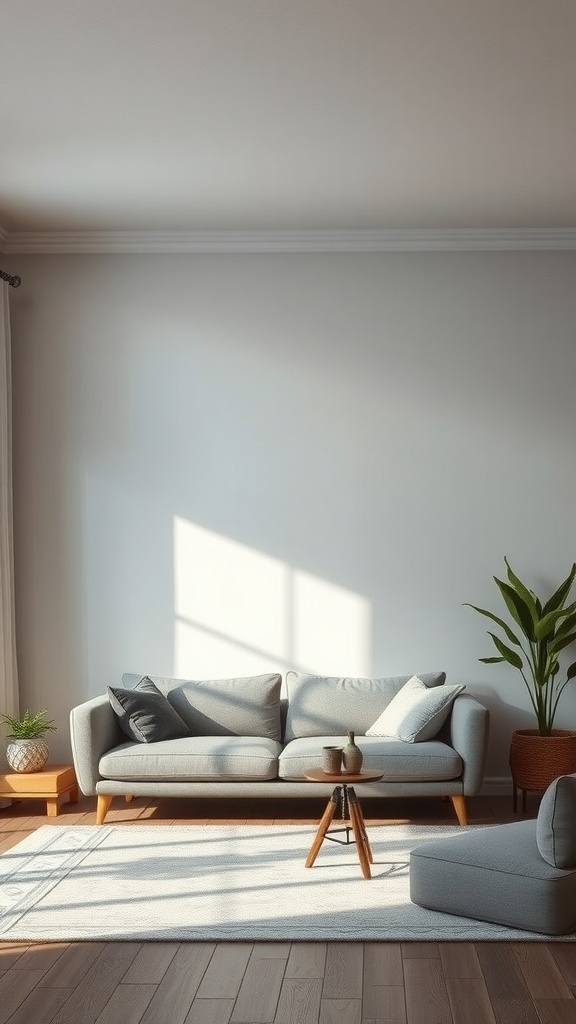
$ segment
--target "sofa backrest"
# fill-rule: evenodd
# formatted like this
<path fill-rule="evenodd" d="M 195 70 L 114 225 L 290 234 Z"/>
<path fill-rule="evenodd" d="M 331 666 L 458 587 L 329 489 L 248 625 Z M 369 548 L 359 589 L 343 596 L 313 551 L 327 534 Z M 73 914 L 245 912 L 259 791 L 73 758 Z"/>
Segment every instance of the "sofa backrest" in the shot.
<path fill-rule="evenodd" d="M 286 688 L 288 704 L 284 737 L 286 741 L 307 736 L 325 736 L 344 735 L 350 730 L 361 736 L 371 727 L 395 695 L 410 680 L 411 675 L 372 679 L 360 677 L 328 677 L 288 671 L 286 677 Z M 439 686 L 445 682 L 446 676 L 444 672 L 418 673 L 418 677 L 429 687 Z"/>
<path fill-rule="evenodd" d="M 168 699 L 171 704 L 185 722 L 193 735 L 223 735 L 256 736 L 281 741 L 280 689 L 282 677 L 277 673 L 256 676 L 206 680 L 185 680 L 166 677 L 148 676 Z M 124 686 L 132 687 L 143 677 L 132 674 L 123 674 L 122 681 Z"/>
<path fill-rule="evenodd" d="M 411 676 L 407 675 L 381 678 L 347 677 L 331 677 L 288 671 L 286 675 L 286 695 L 281 698 L 281 675 L 276 673 L 226 679 L 192 680 L 152 675 L 148 676 L 165 695 L 194 735 L 230 735 L 266 737 L 280 742 L 308 736 L 344 736 L 350 729 L 358 735 L 364 735 Z M 417 674 L 427 687 L 443 686 L 446 676 L 444 671 Z M 121 680 L 125 687 L 133 687 L 143 676 L 125 672 Z"/>

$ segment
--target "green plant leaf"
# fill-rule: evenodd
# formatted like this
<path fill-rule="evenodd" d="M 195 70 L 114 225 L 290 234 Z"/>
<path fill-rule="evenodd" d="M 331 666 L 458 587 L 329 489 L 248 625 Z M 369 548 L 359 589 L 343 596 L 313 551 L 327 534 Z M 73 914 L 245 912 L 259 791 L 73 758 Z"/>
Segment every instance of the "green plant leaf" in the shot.
<path fill-rule="evenodd" d="M 15 738 L 22 739 L 28 739 L 41 737 L 47 732 L 57 730 L 52 720 L 46 720 L 47 709 L 43 709 L 32 715 L 29 709 L 26 709 L 22 716 L 19 718 L 7 715 L 0 716 L 3 722 L 7 724 L 11 730 L 10 735 Z"/>
<path fill-rule="evenodd" d="M 516 592 L 511 585 L 494 577 L 496 583 L 511 615 L 521 628 L 525 636 L 533 643 L 535 639 L 535 622 L 529 608 L 521 597 Z"/>
<path fill-rule="evenodd" d="M 549 600 L 545 603 L 543 610 L 544 615 L 551 611 L 558 609 L 563 605 L 569 593 L 576 576 L 576 563 L 574 563 L 568 576 L 560 585 Z"/>
<path fill-rule="evenodd" d="M 557 622 L 564 618 L 569 614 L 567 610 L 559 609 L 548 613 L 536 624 L 535 631 L 535 636 L 537 641 L 542 641 L 554 633 L 555 627 Z"/>
<path fill-rule="evenodd" d="M 576 631 L 558 638 L 549 644 L 549 652 L 553 654 L 557 654 L 568 646 L 576 641 Z"/>
<path fill-rule="evenodd" d="M 472 608 L 481 614 L 489 618 L 500 626 L 504 631 L 509 640 L 517 646 L 521 646 L 521 642 L 515 635 L 506 623 L 500 618 L 491 612 L 469 603 L 465 603 L 464 605 Z"/>
<path fill-rule="evenodd" d="M 507 573 L 509 582 L 519 598 L 523 601 L 529 612 L 534 626 L 538 623 L 539 616 L 533 592 L 526 586 L 512 570 L 506 557 L 504 559 L 507 569 Z"/>
<path fill-rule="evenodd" d="M 522 671 L 523 665 L 522 660 L 518 654 L 507 646 L 493 633 L 489 632 L 497 649 L 503 658 L 514 667 Z"/>
<path fill-rule="evenodd" d="M 478 660 L 483 663 L 490 664 L 497 663 L 501 663 L 506 661 L 506 659 L 502 657 L 489 657 L 485 658 L 479 658 Z"/>
<path fill-rule="evenodd" d="M 553 639 L 553 643 L 567 634 L 573 632 L 576 628 L 576 612 L 572 605 L 565 609 L 566 613 L 566 618 L 561 622 L 559 624 L 556 630 Z"/>
<path fill-rule="evenodd" d="M 568 667 L 567 672 L 567 680 L 574 678 L 575 675 L 576 677 L 576 662 L 574 662 Z"/>

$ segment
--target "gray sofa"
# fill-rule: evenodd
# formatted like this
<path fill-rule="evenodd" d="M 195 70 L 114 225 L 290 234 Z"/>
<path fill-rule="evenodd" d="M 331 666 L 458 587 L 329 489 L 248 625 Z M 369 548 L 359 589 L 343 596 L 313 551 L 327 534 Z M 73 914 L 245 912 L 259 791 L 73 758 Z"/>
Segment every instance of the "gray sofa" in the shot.
<path fill-rule="evenodd" d="M 362 784 L 362 797 L 450 797 L 460 824 L 467 824 L 465 798 L 478 792 L 483 779 L 488 739 L 489 719 L 487 710 L 470 694 L 460 693 L 449 704 L 447 718 L 432 737 L 416 743 L 394 737 L 365 735 L 411 677 L 407 676 L 375 679 L 326 677 L 288 671 L 284 685 L 279 674 L 219 680 L 187 680 L 149 676 L 185 723 L 186 735 L 157 742 L 137 742 L 125 735 L 107 694 L 87 701 L 71 710 L 70 723 L 73 758 L 79 786 L 85 795 L 97 795 L 97 823 L 102 824 L 114 796 L 177 797 L 329 797 L 334 785 L 306 781 L 305 771 L 320 766 L 323 745 L 345 744 L 347 732 L 353 730 L 364 757 L 363 768 L 383 771 L 382 781 Z M 429 673 L 418 676 L 426 688 L 445 687 L 445 673 Z M 123 688 L 137 687 L 143 677 L 131 674 L 122 676 Z"/>

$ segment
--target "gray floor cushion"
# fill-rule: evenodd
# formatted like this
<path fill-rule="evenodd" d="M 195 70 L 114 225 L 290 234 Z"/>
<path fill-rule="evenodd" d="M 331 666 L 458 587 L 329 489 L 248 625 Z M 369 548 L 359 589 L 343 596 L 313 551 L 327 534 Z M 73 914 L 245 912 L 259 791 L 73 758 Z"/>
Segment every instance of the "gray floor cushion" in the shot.
<path fill-rule="evenodd" d="M 426 843 L 413 849 L 410 858 L 410 897 L 415 904 L 435 910 L 544 934 L 559 935 L 576 931 L 576 870 L 559 869 L 546 862 L 540 855 L 536 841 L 536 820 L 529 820 L 459 833 L 455 836 Z"/>

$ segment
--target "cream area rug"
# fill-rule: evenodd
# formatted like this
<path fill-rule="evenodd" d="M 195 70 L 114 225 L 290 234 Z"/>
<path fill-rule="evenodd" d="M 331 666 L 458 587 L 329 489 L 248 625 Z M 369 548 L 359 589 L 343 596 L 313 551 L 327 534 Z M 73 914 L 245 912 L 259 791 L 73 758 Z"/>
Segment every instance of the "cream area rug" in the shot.
<path fill-rule="evenodd" d="M 551 940 L 547 937 L 430 911 L 412 904 L 409 897 L 409 851 L 414 845 L 458 830 L 452 826 L 376 826 L 368 829 L 374 860 L 371 881 L 362 878 L 355 848 L 325 840 L 313 868 L 303 866 L 315 832 L 314 826 L 135 826 L 44 826 L 0 857 L 0 941 L 149 940 L 348 941 Z"/>

